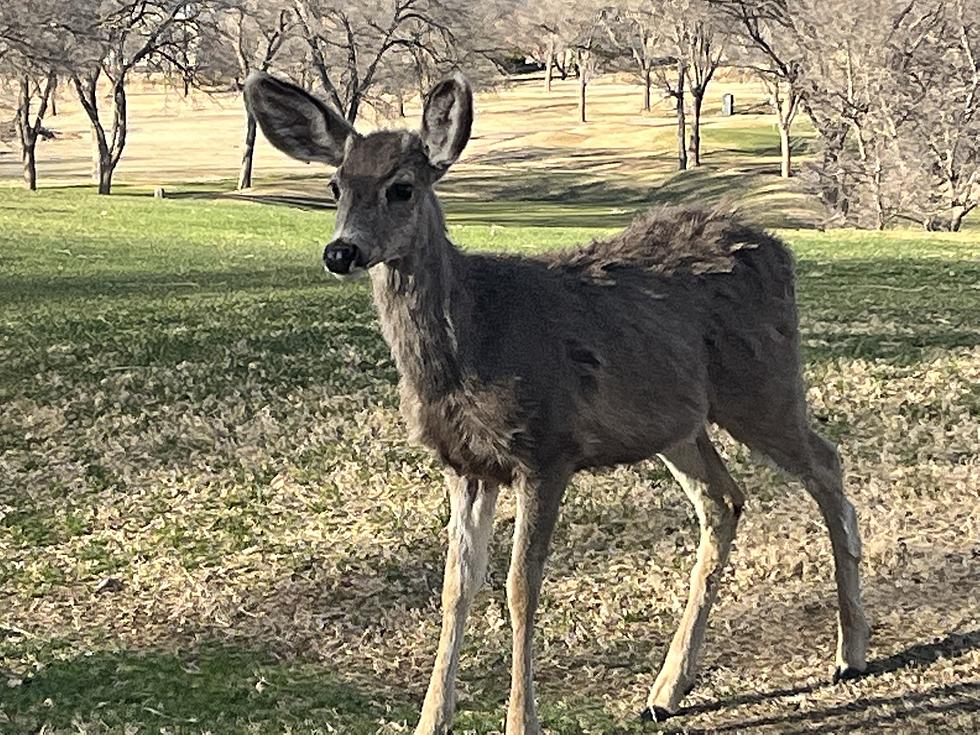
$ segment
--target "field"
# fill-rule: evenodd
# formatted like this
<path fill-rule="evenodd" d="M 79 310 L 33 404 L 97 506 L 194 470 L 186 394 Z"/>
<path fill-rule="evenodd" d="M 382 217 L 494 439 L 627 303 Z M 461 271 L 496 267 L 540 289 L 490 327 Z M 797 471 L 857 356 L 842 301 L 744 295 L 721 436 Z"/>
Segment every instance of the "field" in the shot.
<path fill-rule="evenodd" d="M 267 200 L 315 190 L 307 171 L 276 159 L 250 202 L 222 195 L 235 166 L 185 152 L 136 156 L 116 196 L 101 199 L 77 186 L 86 174 L 67 138 L 50 150 L 49 173 L 68 187 L 33 194 L 0 187 L 0 686 L 0 732 L 23 733 L 411 733 L 435 651 L 446 505 L 438 465 L 408 442 L 396 406 L 394 366 L 378 331 L 367 287 L 326 280 L 317 262 L 333 223 L 330 209 L 271 206 Z M 538 695 L 546 731 L 558 735 L 669 732 L 976 732 L 980 727 L 980 265 L 976 230 L 955 234 L 830 232 L 793 228 L 813 220 L 805 197 L 769 176 L 777 151 L 761 114 L 717 122 L 707 168 L 669 179 L 669 120 L 637 116 L 567 133 L 586 137 L 560 142 L 561 116 L 545 109 L 540 119 L 523 120 L 519 143 L 481 138 L 455 178 L 446 182 L 450 235 L 466 248 L 530 252 L 604 236 L 648 202 L 736 197 L 787 240 L 797 255 L 807 380 L 814 419 L 840 446 L 865 541 L 864 590 L 873 629 L 870 675 L 853 683 L 830 684 L 836 626 L 830 547 L 815 506 L 799 486 L 756 462 L 722 435 L 723 452 L 750 499 L 719 601 L 713 612 L 699 684 L 680 718 L 642 727 L 637 716 L 682 608 L 697 539 L 697 520 L 680 490 L 656 462 L 577 477 L 569 492 L 545 583 L 537 640 Z M 514 505 L 506 494 L 498 514 L 489 580 L 471 615 L 463 661 L 457 733 L 500 733 L 508 684 L 509 629 L 503 585 Z M 502 118 L 538 93 L 505 90 L 484 100 L 489 137 L 506 128 Z M 609 144 L 634 145 L 648 126 L 664 144 L 650 160 Z M 623 89 L 595 85 L 610 114 L 623 106 Z M 536 123 L 553 135 L 524 160 Z M 164 182 L 179 198 L 154 201 L 144 191 Z M 229 105 L 197 133 L 238 119 Z"/>

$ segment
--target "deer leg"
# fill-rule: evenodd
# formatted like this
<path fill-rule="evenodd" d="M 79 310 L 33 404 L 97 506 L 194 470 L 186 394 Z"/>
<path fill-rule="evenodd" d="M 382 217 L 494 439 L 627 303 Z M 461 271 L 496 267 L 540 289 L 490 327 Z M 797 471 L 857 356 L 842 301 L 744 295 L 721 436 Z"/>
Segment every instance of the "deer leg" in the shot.
<path fill-rule="evenodd" d="M 866 654 L 871 631 L 864 614 L 860 595 L 859 564 L 861 557 L 861 541 L 855 510 L 844 493 L 842 472 L 838 453 L 832 444 L 802 423 L 799 427 L 770 432 L 763 440 L 753 439 L 747 443 L 765 454 L 785 470 L 797 476 L 817 503 L 829 532 L 835 564 L 835 575 L 838 597 L 838 642 L 834 681 L 856 678 L 866 669 Z"/>
<path fill-rule="evenodd" d="M 833 445 L 813 431 L 807 433 L 811 459 L 810 470 L 802 474 L 805 488 L 818 504 L 831 538 L 838 598 L 838 643 L 834 681 L 855 678 L 866 670 L 866 656 L 870 635 L 870 628 L 864 615 L 860 592 L 859 567 L 862 550 L 860 535 L 855 509 L 844 493 L 842 473 L 838 454 Z"/>
<path fill-rule="evenodd" d="M 534 703 L 532 646 L 534 620 L 550 541 L 558 516 L 560 502 L 569 476 L 563 471 L 539 480 L 522 482 L 517 488 L 517 509 L 511 563 L 507 581 L 508 601 L 512 624 L 513 646 L 511 692 L 508 707 L 506 735 L 537 735 L 540 731 Z"/>
<path fill-rule="evenodd" d="M 716 596 L 744 501 L 743 494 L 729 474 L 703 428 L 695 438 L 662 454 L 661 458 L 681 485 L 695 507 L 700 522 L 701 534 L 696 563 L 692 571 L 689 598 L 679 627 L 676 632 L 657 678 L 649 694 L 647 707 L 642 714 L 644 720 L 662 721 L 675 712 L 681 700 L 694 684 L 699 653 L 703 640 L 710 608 Z"/>
<path fill-rule="evenodd" d="M 488 548 L 492 530 L 492 520 L 498 493 L 498 485 L 474 479 L 446 475 L 451 511 L 448 527 L 448 545 L 442 593 L 443 620 L 437 656 L 423 705 L 419 723 L 415 731 L 416 735 L 446 735 L 451 728 L 455 705 L 455 682 L 468 607 L 484 581 L 488 562 Z"/>

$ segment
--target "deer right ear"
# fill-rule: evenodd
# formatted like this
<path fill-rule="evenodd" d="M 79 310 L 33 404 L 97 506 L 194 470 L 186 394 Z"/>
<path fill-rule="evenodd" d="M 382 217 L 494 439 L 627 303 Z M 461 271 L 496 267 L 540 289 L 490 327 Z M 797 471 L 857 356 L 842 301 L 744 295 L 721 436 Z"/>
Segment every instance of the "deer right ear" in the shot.
<path fill-rule="evenodd" d="M 438 84 L 429 94 L 426 99 L 423 114 L 421 137 L 425 145 L 430 163 L 441 176 L 458 159 L 469 139 L 473 120 L 473 104 L 472 91 L 468 82 L 462 74 L 457 73 L 454 77 Z"/>
<path fill-rule="evenodd" d="M 318 161 L 337 166 L 343 161 L 346 141 L 357 133 L 342 116 L 301 88 L 262 72 L 252 72 L 244 84 L 244 96 L 246 108 L 257 121 L 266 137 L 274 146 L 288 155 L 307 162 Z"/>

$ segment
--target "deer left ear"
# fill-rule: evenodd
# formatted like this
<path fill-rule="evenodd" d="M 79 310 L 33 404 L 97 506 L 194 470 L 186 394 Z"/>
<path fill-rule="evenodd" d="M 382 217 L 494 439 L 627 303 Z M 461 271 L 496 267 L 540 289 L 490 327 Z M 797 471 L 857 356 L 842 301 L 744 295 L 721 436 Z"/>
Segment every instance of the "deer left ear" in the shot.
<path fill-rule="evenodd" d="M 247 108 L 257 121 L 268 139 L 274 146 L 288 155 L 307 162 L 318 161 L 337 166 L 343 161 L 346 141 L 356 134 L 345 118 L 301 88 L 263 72 L 255 71 L 250 74 L 244 85 L 244 99 Z"/>
<path fill-rule="evenodd" d="M 472 90 L 466 78 L 458 72 L 453 78 L 445 80 L 437 85 L 427 96 L 424 108 L 421 131 L 421 137 L 427 151 L 429 161 L 440 176 L 454 163 L 458 160 L 470 137 L 473 119 L 473 103 Z"/>

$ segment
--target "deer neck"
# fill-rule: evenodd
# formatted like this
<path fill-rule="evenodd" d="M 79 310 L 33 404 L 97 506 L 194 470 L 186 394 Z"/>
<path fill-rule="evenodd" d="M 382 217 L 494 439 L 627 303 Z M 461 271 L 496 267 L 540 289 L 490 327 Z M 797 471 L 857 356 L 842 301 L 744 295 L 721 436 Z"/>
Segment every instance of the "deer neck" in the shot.
<path fill-rule="evenodd" d="M 391 349 L 401 376 L 420 397 L 438 397 L 459 385 L 462 375 L 458 335 L 466 333 L 461 323 L 465 317 L 466 293 L 458 279 L 462 255 L 448 239 L 442 214 L 433 194 L 422 213 L 410 255 L 388 263 L 381 264 L 371 270 L 374 297 L 379 313 L 383 334 Z"/>

